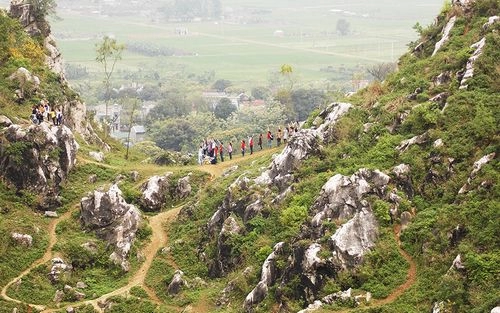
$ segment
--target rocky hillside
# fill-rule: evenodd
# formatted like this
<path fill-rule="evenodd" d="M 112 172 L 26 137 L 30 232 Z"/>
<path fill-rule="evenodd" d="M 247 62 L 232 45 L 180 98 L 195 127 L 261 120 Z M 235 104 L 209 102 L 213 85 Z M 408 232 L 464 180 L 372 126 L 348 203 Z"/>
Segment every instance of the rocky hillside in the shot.
<path fill-rule="evenodd" d="M 386 78 L 313 114 L 299 131 L 295 132 L 283 148 L 269 149 L 216 165 L 163 167 L 141 163 L 148 155 L 134 150 L 126 162 L 119 147 L 110 152 L 86 121 L 84 104 L 70 89 L 60 71 L 48 25 L 31 14 L 29 5 L 16 4 L 10 14 L 0 13 L 0 234 L 4 240 L 0 244 L 0 312 L 205 312 L 498 312 L 500 306 L 499 162 L 500 66 L 499 4 L 497 0 L 453 1 L 445 6 L 433 25 L 416 28 L 421 36 L 399 60 L 397 70 Z M 65 123 L 61 126 L 45 121 L 36 125 L 29 120 L 32 108 L 46 101 L 63 112 Z"/>
<path fill-rule="evenodd" d="M 170 233 L 175 239 L 187 241 L 195 253 L 189 256 L 207 264 L 206 275 L 211 278 L 224 278 L 228 281 L 216 299 L 221 310 L 255 312 L 310 312 L 321 309 L 330 311 L 340 307 L 366 307 L 371 312 L 488 312 L 499 305 L 498 270 L 499 241 L 498 158 L 500 85 L 499 60 L 499 6 L 497 1 L 455 1 L 445 6 L 433 25 L 425 28 L 417 27 L 421 37 L 399 61 L 398 70 L 382 82 L 375 83 L 358 93 L 310 118 L 308 126 L 292 137 L 286 147 L 263 173 L 255 169 L 243 172 L 232 182 L 215 187 L 206 200 L 182 210 L 179 225 Z M 175 256 L 183 261 L 187 257 L 179 250 Z M 400 243 L 409 256 L 397 249 Z M 187 223 L 195 223 L 196 227 L 186 227 Z"/>

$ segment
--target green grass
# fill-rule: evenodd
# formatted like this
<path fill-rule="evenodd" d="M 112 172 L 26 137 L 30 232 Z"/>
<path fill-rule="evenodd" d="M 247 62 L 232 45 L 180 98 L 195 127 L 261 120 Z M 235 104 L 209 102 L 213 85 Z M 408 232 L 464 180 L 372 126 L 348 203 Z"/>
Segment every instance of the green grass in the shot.
<path fill-rule="evenodd" d="M 138 17 L 102 18 L 97 16 L 79 15 L 61 11 L 62 20 L 53 22 L 53 31 L 62 37 L 58 42 L 67 62 L 87 66 L 91 72 L 101 72 L 100 66 L 95 61 L 95 34 L 112 33 L 122 42 L 152 43 L 156 46 L 176 48 L 197 55 L 178 57 L 147 57 L 126 52 L 117 67 L 118 71 L 134 71 L 139 66 L 146 71 L 158 71 L 163 78 L 170 72 L 184 71 L 197 74 L 214 69 L 217 77 L 231 80 L 240 84 L 247 82 L 262 84 L 267 82 L 270 72 L 277 72 L 281 64 L 287 63 L 292 65 L 297 73 L 304 81 L 328 79 L 333 75 L 319 70 L 327 66 L 354 68 L 358 64 L 365 64 L 393 60 L 406 49 L 406 43 L 417 38 L 411 27 L 418 20 L 425 25 L 441 5 L 441 1 L 428 0 L 424 3 L 393 6 L 395 1 L 379 1 L 375 4 L 358 2 L 335 5 L 322 1 L 311 4 L 305 1 L 290 3 L 247 4 L 232 1 L 224 5 L 237 8 L 243 6 L 246 17 L 252 17 L 252 8 L 269 9 L 271 13 L 262 15 L 260 23 L 234 23 L 230 20 L 223 23 L 212 21 L 182 24 L 189 29 L 189 36 L 176 36 L 173 31 L 180 24 L 156 23 L 142 20 Z M 343 37 L 336 34 L 336 21 L 341 18 L 348 20 L 353 35 Z M 332 9 L 354 10 L 360 14 L 370 13 L 369 17 L 350 17 L 328 11 Z M 287 34 L 283 37 L 273 37 L 273 31 L 282 29 Z"/>

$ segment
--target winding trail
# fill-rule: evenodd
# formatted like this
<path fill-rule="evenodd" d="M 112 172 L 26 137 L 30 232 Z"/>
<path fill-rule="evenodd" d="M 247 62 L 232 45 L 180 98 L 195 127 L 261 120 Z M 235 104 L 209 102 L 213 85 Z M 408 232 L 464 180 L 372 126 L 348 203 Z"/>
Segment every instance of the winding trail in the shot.
<path fill-rule="evenodd" d="M 48 226 L 49 243 L 46 251 L 42 257 L 34 262 L 2 288 L 0 295 L 4 300 L 29 306 L 43 313 L 50 313 L 63 310 L 68 307 L 76 307 L 84 305 L 90 305 L 98 312 L 104 312 L 100 305 L 111 297 L 119 295 L 128 295 L 132 287 L 139 286 L 143 288 L 148 295 L 150 301 L 159 305 L 165 306 L 172 312 L 183 312 L 183 307 L 171 306 L 164 302 L 144 283 L 146 276 L 159 249 L 165 246 L 168 242 L 168 236 L 165 230 L 168 226 L 178 215 L 183 206 L 178 207 L 146 218 L 152 229 L 152 235 L 150 241 L 144 248 L 142 252 L 145 257 L 144 261 L 139 268 L 132 276 L 126 285 L 101 296 L 95 299 L 69 303 L 56 308 L 47 308 L 43 305 L 26 303 L 8 296 L 7 292 L 10 287 L 25 276 L 36 267 L 49 261 L 55 256 L 52 250 L 57 241 L 56 228 L 58 223 L 69 218 L 74 211 L 78 209 L 79 205 L 73 207 L 58 218 L 51 221 Z M 399 225 L 394 225 L 394 232 L 397 242 L 398 251 L 410 265 L 405 282 L 392 291 L 390 295 L 383 299 L 372 300 L 369 307 L 371 309 L 389 304 L 395 301 L 415 283 L 417 270 L 415 262 L 410 255 L 401 248 L 401 242 L 399 237 L 401 229 Z M 260 151 L 256 151 L 253 155 L 242 156 L 234 156 L 232 160 L 227 160 L 214 165 L 207 165 L 187 167 L 209 173 L 212 179 L 221 176 L 226 169 L 243 161 L 248 161 L 267 154 L 279 152 L 279 148 L 273 148 Z M 195 312 L 204 313 L 209 311 L 208 299 L 204 298 L 191 305 Z M 100 166 L 117 169 L 118 167 L 89 160 L 79 157 L 80 164 L 92 163 Z M 357 308 L 335 311 L 343 313 L 358 310 L 363 310 L 362 306 Z M 172 259 L 170 266 L 177 269 L 176 263 Z M 161 168 L 162 172 L 166 168 Z"/>
<path fill-rule="evenodd" d="M 405 282 L 392 291 L 387 297 L 382 299 L 378 299 L 371 301 L 369 307 L 366 308 L 366 310 L 375 308 L 383 306 L 391 303 L 395 301 L 414 284 L 416 280 L 417 270 L 416 264 L 412 257 L 405 251 L 401 247 L 400 235 L 401 231 L 401 225 L 396 224 L 393 229 L 397 242 L 397 247 L 398 251 L 409 264 L 410 265 L 407 274 Z M 355 310 L 362 311 L 364 307 L 356 307 L 358 308 L 344 309 L 346 310 L 335 311 L 335 313 L 344 313 L 351 312 Z"/>
<path fill-rule="evenodd" d="M 12 285 L 20 280 L 32 270 L 36 267 L 40 265 L 50 261 L 53 257 L 52 249 L 56 242 L 57 242 L 56 229 L 58 223 L 69 218 L 74 209 L 66 212 L 58 218 L 53 220 L 49 223 L 48 228 L 49 242 L 46 251 L 42 257 L 35 261 L 26 269 L 4 286 L 1 291 L 1 296 L 4 300 L 17 303 L 22 304 L 28 305 L 40 311 L 41 310 L 45 309 L 45 306 L 36 304 L 26 303 L 12 298 L 7 295 L 7 291 Z"/>

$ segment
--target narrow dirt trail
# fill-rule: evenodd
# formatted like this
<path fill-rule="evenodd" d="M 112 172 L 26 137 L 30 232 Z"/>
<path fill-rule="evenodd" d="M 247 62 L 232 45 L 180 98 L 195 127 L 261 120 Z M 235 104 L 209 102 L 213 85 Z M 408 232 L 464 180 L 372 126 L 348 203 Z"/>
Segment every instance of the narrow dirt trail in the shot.
<path fill-rule="evenodd" d="M 401 231 L 401 225 L 394 225 L 393 231 L 397 241 L 397 247 L 398 251 L 409 264 L 410 265 L 406 276 L 405 282 L 392 291 L 386 298 L 374 300 L 370 302 L 370 307 L 365 309 L 371 309 L 383 306 L 394 302 L 415 283 L 416 279 L 417 271 L 416 264 L 412 257 L 405 251 L 401 247 L 400 235 Z M 344 313 L 351 312 L 355 310 L 362 310 L 364 309 L 361 307 L 337 311 L 334 312 L 338 313 Z"/>
<path fill-rule="evenodd" d="M 4 300 L 21 304 L 25 304 L 30 306 L 38 310 L 43 310 L 46 306 L 41 305 L 26 303 L 16 299 L 9 297 L 7 294 L 8 288 L 21 279 L 25 276 L 36 267 L 40 265 L 50 261 L 54 256 L 52 251 L 53 247 L 57 241 L 56 228 L 58 223 L 69 218 L 74 210 L 74 209 L 69 210 L 62 215 L 58 218 L 51 221 L 48 226 L 48 230 L 49 242 L 46 250 L 43 256 L 34 262 L 26 269 L 4 286 L 1 291 L 1 296 Z"/>
<path fill-rule="evenodd" d="M 97 312 L 102 312 L 102 309 L 98 305 L 107 299 L 114 296 L 128 294 L 131 288 L 137 286 L 141 286 L 148 294 L 151 300 L 155 303 L 159 304 L 162 302 L 155 293 L 144 285 L 144 281 L 153 260 L 158 250 L 166 245 L 168 241 L 167 233 L 164 230 L 164 225 L 169 223 L 176 218 L 182 207 L 182 206 L 170 210 L 162 212 L 154 216 L 148 218 L 149 223 L 153 231 L 150 242 L 147 245 L 142 251 L 146 258 L 140 267 L 129 280 L 129 282 L 124 286 L 114 290 L 95 299 L 68 304 L 67 306 L 43 310 L 42 313 L 48 313 L 57 311 L 70 306 L 74 307 L 82 305 L 92 305 Z"/>

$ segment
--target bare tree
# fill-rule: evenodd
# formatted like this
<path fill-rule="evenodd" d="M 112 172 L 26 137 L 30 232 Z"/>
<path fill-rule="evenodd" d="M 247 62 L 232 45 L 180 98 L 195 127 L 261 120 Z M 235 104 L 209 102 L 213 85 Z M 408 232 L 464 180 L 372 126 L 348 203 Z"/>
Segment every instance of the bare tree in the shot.
<path fill-rule="evenodd" d="M 130 114 L 129 127 L 126 144 L 126 152 L 125 159 L 128 160 L 130 143 L 130 137 L 132 129 L 134 123 L 134 119 L 138 104 L 139 104 L 139 99 L 135 98 L 133 99 L 132 100 L 132 109 Z"/>
<path fill-rule="evenodd" d="M 367 72 L 375 78 L 375 80 L 379 81 L 383 81 L 387 76 L 389 74 L 395 71 L 396 67 L 396 63 L 379 63 L 367 68 Z"/>

